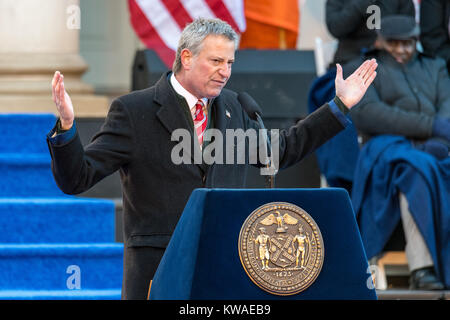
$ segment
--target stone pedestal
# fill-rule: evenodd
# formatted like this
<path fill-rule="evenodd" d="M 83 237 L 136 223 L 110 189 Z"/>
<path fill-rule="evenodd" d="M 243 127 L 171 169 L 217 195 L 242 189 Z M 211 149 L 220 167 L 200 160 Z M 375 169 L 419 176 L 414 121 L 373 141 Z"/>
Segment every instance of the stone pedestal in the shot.
<path fill-rule="evenodd" d="M 65 85 L 74 105 L 76 117 L 105 117 L 110 103 L 106 97 L 94 95 L 94 91 L 92 87 L 81 80 L 82 75 L 89 67 L 79 54 L 79 47 L 80 9 L 78 0 L 47 0 L 43 1 L 27 0 L 0 0 L 0 113 L 45 112 L 55 113 L 56 109 L 51 96 L 51 80 L 56 70 L 63 72 L 65 79 Z"/>

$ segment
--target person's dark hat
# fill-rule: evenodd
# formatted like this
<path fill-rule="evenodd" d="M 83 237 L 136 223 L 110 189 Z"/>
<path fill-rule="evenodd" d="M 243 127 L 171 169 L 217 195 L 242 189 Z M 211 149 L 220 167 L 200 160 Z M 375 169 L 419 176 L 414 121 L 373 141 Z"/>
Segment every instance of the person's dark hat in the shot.
<path fill-rule="evenodd" d="M 382 36 L 385 40 L 407 40 L 413 38 L 418 38 L 420 34 L 420 30 L 418 25 L 413 17 L 404 15 L 391 15 L 381 19 L 381 28 L 377 30 L 378 34 Z"/>

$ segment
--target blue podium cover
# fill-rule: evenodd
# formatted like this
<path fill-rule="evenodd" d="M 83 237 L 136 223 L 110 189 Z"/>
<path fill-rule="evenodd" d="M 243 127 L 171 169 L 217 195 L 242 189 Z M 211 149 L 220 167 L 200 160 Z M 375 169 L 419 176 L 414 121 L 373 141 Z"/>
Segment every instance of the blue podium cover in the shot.
<path fill-rule="evenodd" d="M 154 277 L 149 298 L 167 300 L 223 300 L 241 300 L 250 299 L 255 300 L 342 299 L 377 299 L 369 271 L 367 258 L 362 243 L 349 196 L 346 190 L 338 188 L 326 189 L 197 189 L 192 193 Z M 270 202 L 287 202 L 298 206 L 304 210 L 315 220 L 322 234 L 325 254 L 322 269 L 314 283 L 304 291 L 290 296 L 277 296 L 260 289 L 247 275 L 240 261 L 238 249 L 239 233 L 244 222 L 255 209 Z"/>

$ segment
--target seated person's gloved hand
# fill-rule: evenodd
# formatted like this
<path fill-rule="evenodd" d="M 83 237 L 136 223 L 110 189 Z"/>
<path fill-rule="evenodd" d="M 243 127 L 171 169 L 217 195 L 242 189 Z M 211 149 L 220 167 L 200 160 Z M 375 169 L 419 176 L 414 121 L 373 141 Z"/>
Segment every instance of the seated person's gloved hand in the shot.
<path fill-rule="evenodd" d="M 446 140 L 450 143 L 450 119 L 439 117 L 435 117 L 433 124 L 432 133 L 433 137 L 437 137 L 442 138 Z"/>
<path fill-rule="evenodd" d="M 449 149 L 447 145 L 437 139 L 430 139 L 426 141 L 426 142 L 422 144 L 417 146 L 417 149 L 421 150 L 428 153 L 432 155 L 438 159 L 441 160 L 449 156 Z"/>

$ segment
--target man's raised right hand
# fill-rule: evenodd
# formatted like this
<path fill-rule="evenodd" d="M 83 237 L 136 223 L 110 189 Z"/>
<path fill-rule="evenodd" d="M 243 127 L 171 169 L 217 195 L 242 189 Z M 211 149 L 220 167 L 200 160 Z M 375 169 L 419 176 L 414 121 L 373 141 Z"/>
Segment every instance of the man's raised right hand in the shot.
<path fill-rule="evenodd" d="M 72 127 L 74 120 L 74 111 L 71 99 L 67 92 L 65 91 L 64 80 L 64 76 L 58 71 L 56 71 L 53 78 L 52 83 L 52 98 L 57 108 L 60 117 L 61 127 L 64 130 L 68 130 Z"/>

